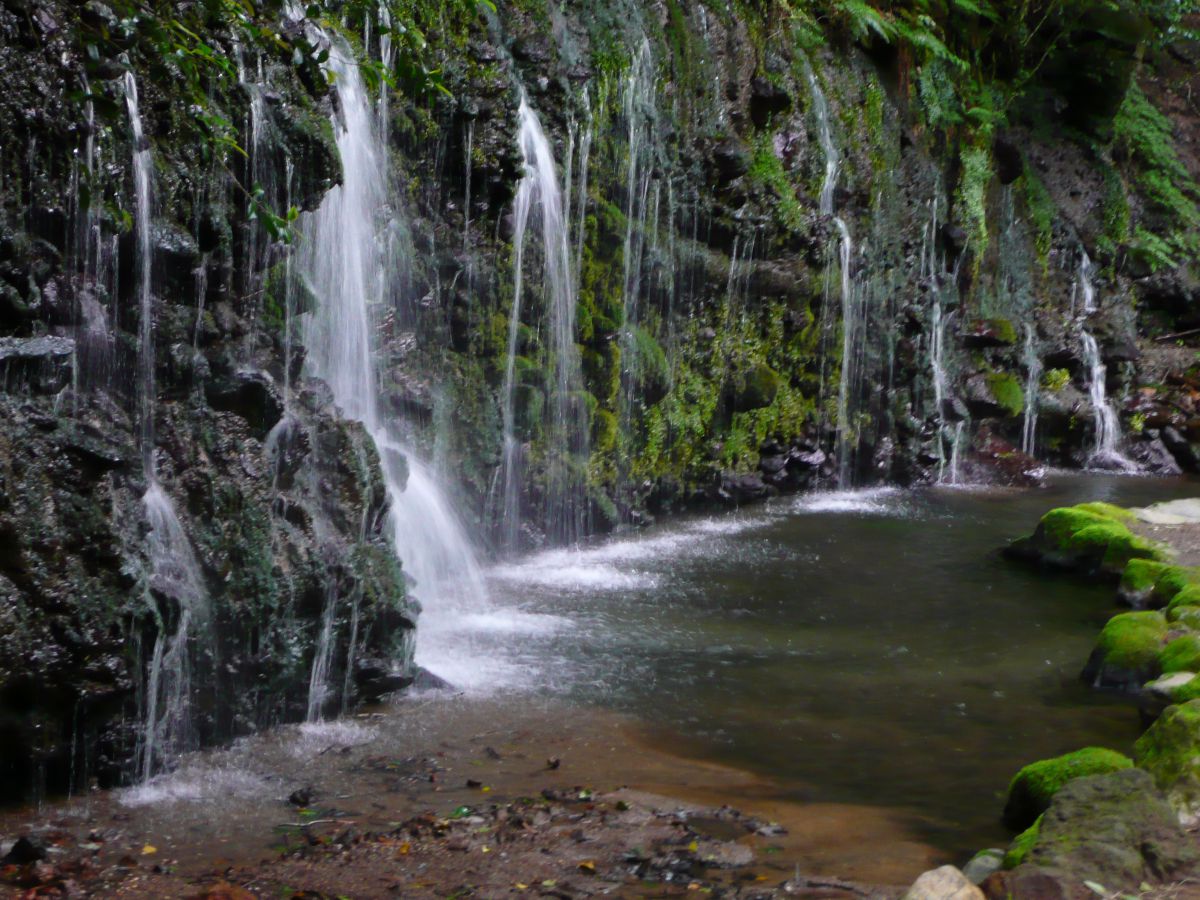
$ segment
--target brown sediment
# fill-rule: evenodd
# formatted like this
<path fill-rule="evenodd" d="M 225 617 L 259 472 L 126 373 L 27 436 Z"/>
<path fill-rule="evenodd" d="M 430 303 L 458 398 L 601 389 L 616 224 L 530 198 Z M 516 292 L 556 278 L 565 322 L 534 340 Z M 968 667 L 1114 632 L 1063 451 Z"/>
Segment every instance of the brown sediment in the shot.
<path fill-rule="evenodd" d="M 771 781 L 738 769 L 686 758 L 647 741 L 634 722 L 607 712 L 534 700 L 464 700 L 409 702 L 359 721 L 360 729 L 299 738 L 297 729 L 280 729 L 225 752 L 194 759 L 177 779 L 196 778 L 201 798 L 129 807 L 129 795 L 105 793 L 52 808 L 0 817 L 0 836 L 30 833 L 59 847 L 41 866 L 6 871 L 4 881 L 13 889 L 70 880 L 91 896 L 136 897 L 202 896 L 224 882 L 233 896 L 279 897 L 298 890 L 355 897 L 445 897 L 464 890 L 472 895 L 659 896 L 702 889 L 728 896 L 763 895 L 790 881 L 800 896 L 893 896 L 897 890 L 863 885 L 905 884 L 940 860 L 897 812 L 865 806 L 791 803 Z M 231 772 L 245 772 L 264 786 L 241 797 L 228 780 Z M 290 793 L 311 786 L 313 795 L 304 809 L 288 802 Z"/>

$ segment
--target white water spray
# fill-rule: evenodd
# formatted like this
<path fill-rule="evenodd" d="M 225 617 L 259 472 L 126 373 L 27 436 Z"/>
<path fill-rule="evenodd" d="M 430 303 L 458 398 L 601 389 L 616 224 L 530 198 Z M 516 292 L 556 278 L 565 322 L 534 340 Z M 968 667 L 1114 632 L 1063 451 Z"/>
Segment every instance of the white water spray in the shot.
<path fill-rule="evenodd" d="M 471 542 L 429 468 L 396 435 L 380 411 L 375 373 L 375 319 L 393 295 L 395 267 L 388 264 L 393 223 L 388 221 L 389 195 L 385 148 L 376 112 L 348 47 L 335 40 L 327 64 L 334 75 L 342 118 L 334 122 L 344 174 L 343 183 L 328 193 L 317 211 L 306 218 L 297 265 L 320 301 L 305 325 L 308 371 L 328 384 L 344 416 L 362 422 L 378 449 L 391 505 L 390 521 L 395 549 L 423 606 L 422 631 L 452 636 L 453 628 L 440 627 L 461 613 L 486 603 L 486 591 Z M 331 597 L 322 626 L 310 687 L 309 719 L 317 718 L 332 692 L 332 645 L 337 641 L 337 602 L 353 603 L 354 599 Z M 417 659 L 436 666 L 463 648 L 423 639 L 417 645 Z"/>

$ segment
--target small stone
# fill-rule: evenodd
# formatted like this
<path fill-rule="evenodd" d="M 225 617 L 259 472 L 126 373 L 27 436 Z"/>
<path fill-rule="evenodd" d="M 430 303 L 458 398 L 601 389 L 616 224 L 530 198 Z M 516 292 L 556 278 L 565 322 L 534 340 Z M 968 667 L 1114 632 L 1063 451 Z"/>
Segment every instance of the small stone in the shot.
<path fill-rule="evenodd" d="M 973 857 L 962 870 L 965 877 L 974 884 L 979 885 L 993 873 L 1001 868 L 1005 852 L 1002 848 L 990 848 L 979 852 Z"/>

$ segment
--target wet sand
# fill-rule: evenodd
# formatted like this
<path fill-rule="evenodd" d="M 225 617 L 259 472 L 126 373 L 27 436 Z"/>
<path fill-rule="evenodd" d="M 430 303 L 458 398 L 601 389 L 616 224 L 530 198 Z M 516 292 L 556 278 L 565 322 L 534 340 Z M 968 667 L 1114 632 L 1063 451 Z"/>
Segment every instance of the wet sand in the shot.
<path fill-rule="evenodd" d="M 279 896 L 283 888 L 332 896 L 445 896 L 467 887 L 484 896 L 504 886 L 573 880 L 572 895 L 632 890 L 626 864 L 631 842 L 662 843 L 662 828 L 744 846 L 750 853 L 712 884 L 749 885 L 761 893 L 801 874 L 831 883 L 906 885 L 922 871 L 947 860 L 919 839 L 919 824 L 894 811 L 866 806 L 784 803 L 777 785 L 753 774 L 668 753 L 633 721 L 609 712 L 531 699 L 481 699 L 425 697 L 325 725 L 287 727 L 187 759 L 178 771 L 143 786 L 0 815 L 0 833 L 6 843 L 25 833 L 51 847 L 45 864 L 5 873 L 11 893 L 40 879 L 50 885 L 69 880 L 83 893 L 94 896 L 203 896 L 221 882 L 250 893 L 229 896 Z M 531 798 L 544 820 L 521 833 L 529 852 L 497 852 L 480 836 L 459 833 L 479 812 L 494 829 L 523 798 Z M 432 827 L 412 836 L 403 826 L 416 817 L 449 824 L 441 835 Z M 559 834 L 565 821 L 588 834 L 582 850 Z M 736 824 L 709 835 L 702 823 L 732 818 Z M 603 877 L 581 872 L 579 864 L 591 861 Z M 849 896 L 863 891 L 846 887 L 833 892 Z"/>

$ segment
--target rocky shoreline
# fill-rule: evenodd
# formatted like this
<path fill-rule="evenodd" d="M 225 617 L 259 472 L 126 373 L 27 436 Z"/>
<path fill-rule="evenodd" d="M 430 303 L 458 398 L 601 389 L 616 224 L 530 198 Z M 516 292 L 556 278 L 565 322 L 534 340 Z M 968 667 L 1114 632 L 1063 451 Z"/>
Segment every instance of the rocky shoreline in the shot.
<path fill-rule="evenodd" d="M 1004 550 L 1006 556 L 1051 570 L 1116 584 L 1116 601 L 1132 610 L 1115 614 L 1103 628 L 1080 676 L 1097 689 L 1126 694 L 1136 705 L 1147 728 L 1135 745 L 1132 758 L 1106 748 L 1090 747 L 1027 765 L 1012 778 L 1003 815 L 1005 825 L 1018 833 L 1009 848 L 982 851 L 965 870 L 988 898 L 1116 896 L 1126 890 L 1142 896 L 1194 896 L 1200 874 L 1200 753 L 1200 684 L 1195 673 L 1200 667 L 1200 571 L 1199 567 L 1200 501 L 1180 500 L 1129 510 L 1099 501 L 1054 509 L 1044 515 L 1031 535 L 1014 541 Z"/>

